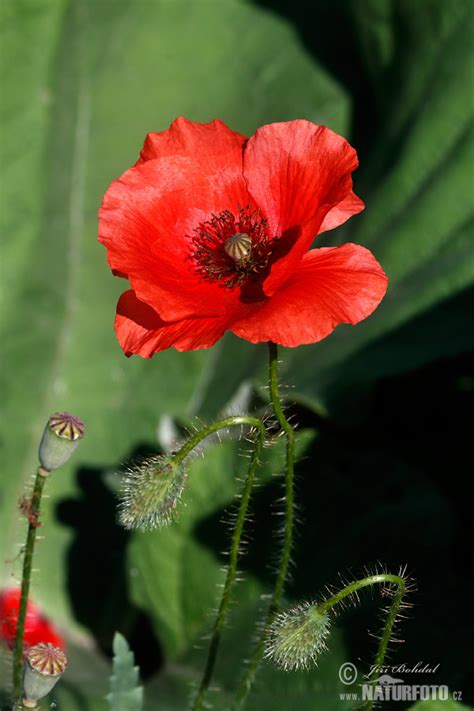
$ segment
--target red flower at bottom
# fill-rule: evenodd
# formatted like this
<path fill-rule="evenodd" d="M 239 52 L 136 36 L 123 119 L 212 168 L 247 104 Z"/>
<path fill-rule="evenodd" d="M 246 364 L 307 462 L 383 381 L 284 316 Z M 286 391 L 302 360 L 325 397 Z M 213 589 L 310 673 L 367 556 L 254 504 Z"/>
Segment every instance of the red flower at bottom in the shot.
<path fill-rule="evenodd" d="M 42 642 L 51 644 L 64 650 L 66 646 L 64 641 L 51 622 L 42 614 L 37 606 L 29 600 L 28 602 L 24 636 L 24 645 L 25 649 Z M 10 649 L 14 649 L 20 603 L 21 588 L 11 588 L 0 591 L 0 640 L 3 640 Z"/>
<path fill-rule="evenodd" d="M 301 120 L 262 126 L 249 140 L 217 120 L 205 125 L 179 118 L 165 132 L 148 134 L 138 162 L 109 187 L 99 213 L 99 240 L 107 247 L 109 264 L 115 274 L 128 279 L 132 288 L 119 299 L 115 329 L 126 355 L 137 353 L 145 357 L 172 346 L 181 351 L 210 347 L 228 330 L 252 342 L 271 341 L 288 347 L 322 340 L 340 323 L 355 324 L 371 314 L 385 294 L 388 279 L 370 251 L 354 243 L 332 248 L 309 249 L 315 235 L 338 226 L 363 209 L 364 203 L 352 192 L 352 173 L 358 165 L 356 153 L 346 140 L 327 128 Z"/>

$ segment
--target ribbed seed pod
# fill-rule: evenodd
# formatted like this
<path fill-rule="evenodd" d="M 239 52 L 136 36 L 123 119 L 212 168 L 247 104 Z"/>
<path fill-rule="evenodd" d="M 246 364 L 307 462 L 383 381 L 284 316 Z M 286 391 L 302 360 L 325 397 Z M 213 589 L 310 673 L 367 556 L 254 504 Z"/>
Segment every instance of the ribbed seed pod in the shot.
<path fill-rule="evenodd" d="M 246 233 L 236 233 L 227 239 L 224 244 L 224 251 L 237 263 L 244 261 L 250 255 L 252 247 L 252 240 Z"/>
<path fill-rule="evenodd" d="M 84 436 L 84 425 L 79 418 L 66 412 L 62 413 L 55 413 L 49 419 L 45 428 L 39 448 L 39 458 L 41 465 L 45 470 L 50 471 L 57 469 L 67 462 Z"/>
<path fill-rule="evenodd" d="M 177 465 L 170 456 L 156 456 L 145 459 L 131 468 L 126 472 L 120 492 L 119 517 L 119 523 L 127 529 L 151 529 L 168 525 L 171 521 L 183 489 L 186 478 L 186 470 L 183 464 Z"/>
<path fill-rule="evenodd" d="M 47 695 L 56 684 L 63 674 L 67 667 L 67 657 L 63 650 L 49 643 L 40 643 L 30 648 L 25 657 L 23 673 L 23 690 L 24 694 L 23 705 L 29 708 L 37 708 L 37 701 Z"/>
<path fill-rule="evenodd" d="M 330 631 L 330 621 L 327 613 L 321 613 L 316 605 L 304 604 L 297 607 L 278 614 L 271 625 L 265 656 L 273 661 L 277 666 L 286 671 L 304 669 L 315 663 L 318 657 L 326 648 L 325 641 Z"/>

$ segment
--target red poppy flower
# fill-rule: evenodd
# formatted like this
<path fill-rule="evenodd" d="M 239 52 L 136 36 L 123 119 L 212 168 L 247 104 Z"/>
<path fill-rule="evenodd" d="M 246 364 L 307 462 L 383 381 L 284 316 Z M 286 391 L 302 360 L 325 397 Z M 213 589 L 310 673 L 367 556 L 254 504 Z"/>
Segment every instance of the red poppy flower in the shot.
<path fill-rule="evenodd" d="M 24 636 L 24 647 L 27 648 L 43 642 L 65 649 L 65 642 L 49 620 L 45 617 L 30 599 L 28 602 Z M 10 649 L 14 649 L 20 603 L 21 588 L 10 588 L 0 591 L 0 640 L 3 640 Z"/>
<path fill-rule="evenodd" d="M 346 140 L 329 129 L 301 120 L 262 126 L 249 140 L 217 120 L 205 125 L 178 118 L 165 132 L 148 134 L 138 162 L 108 187 L 99 214 L 99 240 L 107 247 L 109 263 L 114 274 L 128 279 L 132 288 L 120 296 L 114 328 L 126 356 L 137 353 L 145 357 L 172 346 L 181 351 L 210 347 L 228 330 L 252 342 L 271 341 L 288 347 L 322 340 L 340 323 L 357 323 L 371 314 L 386 293 L 387 277 L 368 249 L 352 244 L 331 248 L 309 249 L 316 234 L 337 227 L 365 206 L 353 192 L 351 174 L 358 165 L 356 153 Z"/>

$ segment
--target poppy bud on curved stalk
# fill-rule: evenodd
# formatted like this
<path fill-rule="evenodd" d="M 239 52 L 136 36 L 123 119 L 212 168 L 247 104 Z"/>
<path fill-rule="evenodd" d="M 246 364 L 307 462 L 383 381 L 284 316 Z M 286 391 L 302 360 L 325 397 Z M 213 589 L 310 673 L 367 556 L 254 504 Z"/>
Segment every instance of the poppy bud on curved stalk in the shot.
<path fill-rule="evenodd" d="M 119 521 L 126 529 L 133 529 L 137 528 L 148 529 L 169 525 L 184 487 L 187 472 L 182 463 L 176 463 L 171 456 L 159 456 L 148 457 L 128 470 L 125 477 L 120 496 L 121 500 L 120 505 Z"/>
<path fill-rule="evenodd" d="M 304 604 L 281 613 L 276 616 L 271 626 L 265 656 L 270 659 L 279 667 L 286 671 L 308 668 L 326 648 L 325 641 L 330 631 L 330 621 L 327 612 L 321 612 L 316 605 Z"/>
<path fill-rule="evenodd" d="M 25 657 L 23 675 L 23 691 L 24 695 L 23 706 L 27 708 L 38 708 L 37 701 L 45 696 L 51 691 L 66 669 L 67 665 L 67 658 L 63 650 L 48 643 L 41 643 L 30 648 Z"/>
<path fill-rule="evenodd" d="M 58 468 L 65 464 L 70 458 L 84 435 L 84 426 L 81 420 L 70 413 L 65 412 L 63 413 L 55 413 L 49 419 L 44 431 L 39 448 L 39 458 L 42 468 L 49 472 Z"/>

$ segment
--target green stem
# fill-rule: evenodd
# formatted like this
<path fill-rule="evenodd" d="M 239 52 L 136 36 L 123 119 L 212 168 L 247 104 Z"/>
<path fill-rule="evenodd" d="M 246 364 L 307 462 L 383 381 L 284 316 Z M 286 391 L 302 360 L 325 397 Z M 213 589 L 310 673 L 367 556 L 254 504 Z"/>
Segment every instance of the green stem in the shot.
<path fill-rule="evenodd" d="M 229 561 L 223 592 L 214 626 L 208 651 L 207 661 L 198 691 L 192 707 L 193 711 L 201 710 L 213 674 L 218 650 L 227 612 L 230 604 L 232 589 L 237 577 L 237 567 L 242 533 L 252 489 L 263 446 L 265 435 L 265 428 L 260 420 L 256 420 L 255 426 L 258 430 L 258 436 L 256 446 L 252 455 L 244 488 L 242 494 L 239 508 L 231 542 Z"/>
<path fill-rule="evenodd" d="M 324 613 L 328 611 L 347 597 L 352 595 L 362 588 L 376 584 L 392 584 L 398 587 L 393 597 L 379 643 L 376 658 L 369 677 L 369 682 L 374 689 L 377 679 L 383 666 L 388 646 L 396 619 L 401 606 L 403 597 L 406 591 L 406 581 L 403 577 L 396 575 L 383 573 L 367 577 L 363 579 L 353 582 L 331 597 L 326 600 L 316 608 L 319 613 Z M 364 707 L 364 711 L 372 711 L 373 705 L 373 699 L 368 699 Z"/>
<path fill-rule="evenodd" d="M 21 685 L 23 658 L 23 642 L 31 576 L 34 551 L 36 539 L 36 533 L 39 523 L 40 506 L 42 493 L 45 482 L 49 472 L 41 467 L 39 467 L 37 473 L 31 498 L 28 505 L 28 515 L 29 523 L 24 553 L 20 602 L 17 625 L 14 654 L 13 671 L 13 677 L 15 701 L 21 696 Z"/>
<path fill-rule="evenodd" d="M 284 538 L 281 558 L 269 613 L 269 619 L 277 611 L 280 605 L 286 579 L 292 551 L 294 520 L 294 468 L 295 436 L 293 428 L 285 417 L 279 394 L 278 381 L 278 352 L 276 344 L 269 343 L 269 380 L 270 396 L 274 412 L 279 423 L 286 436 L 286 463 L 285 486 L 285 511 Z"/>
<path fill-rule="evenodd" d="M 259 419 L 249 416 L 231 416 L 231 417 L 215 422 L 207 426 L 185 441 L 178 451 L 173 454 L 173 459 L 178 465 L 182 463 L 191 452 L 197 446 L 207 437 L 223 429 L 236 426 L 247 426 L 265 432 L 263 424 Z"/>
<path fill-rule="evenodd" d="M 238 688 L 234 709 L 242 708 L 252 686 L 265 651 L 265 644 L 269 628 L 275 615 L 279 610 L 286 580 L 292 551 L 294 522 L 294 469 L 295 447 L 295 434 L 293 428 L 285 416 L 279 392 L 278 381 L 278 349 L 276 344 L 269 342 L 269 386 L 270 398 L 275 416 L 286 437 L 285 507 L 284 532 L 283 545 L 275 584 L 263 629 L 253 655 L 247 665 L 244 676 Z"/>

